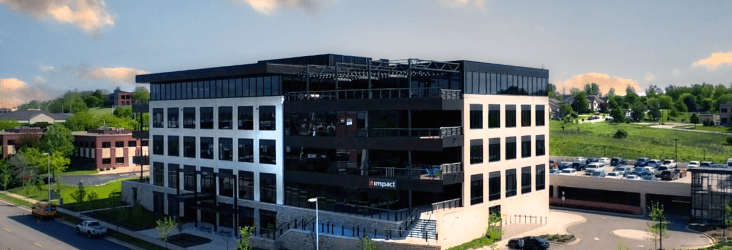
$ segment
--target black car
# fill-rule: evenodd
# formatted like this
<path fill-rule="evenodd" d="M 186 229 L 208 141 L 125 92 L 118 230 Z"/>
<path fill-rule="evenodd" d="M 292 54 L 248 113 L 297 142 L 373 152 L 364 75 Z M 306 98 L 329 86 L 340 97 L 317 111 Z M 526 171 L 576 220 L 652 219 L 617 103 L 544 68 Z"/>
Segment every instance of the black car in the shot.
<path fill-rule="evenodd" d="M 508 247 L 512 249 L 548 249 L 550 245 L 547 240 L 539 237 L 531 236 L 527 236 L 527 237 L 511 239 L 508 243 Z"/>
<path fill-rule="evenodd" d="M 641 157 L 640 159 L 639 157 L 635 164 L 636 167 L 640 167 L 647 166 L 648 164 L 649 158 L 645 157 Z"/>
<path fill-rule="evenodd" d="M 590 157 L 586 159 L 586 164 L 594 163 L 595 162 L 599 162 L 599 158 L 591 157 Z"/>
<path fill-rule="evenodd" d="M 611 167 L 612 166 L 615 166 L 622 165 L 622 164 L 624 161 L 624 159 L 620 157 L 613 157 L 610 162 Z"/>

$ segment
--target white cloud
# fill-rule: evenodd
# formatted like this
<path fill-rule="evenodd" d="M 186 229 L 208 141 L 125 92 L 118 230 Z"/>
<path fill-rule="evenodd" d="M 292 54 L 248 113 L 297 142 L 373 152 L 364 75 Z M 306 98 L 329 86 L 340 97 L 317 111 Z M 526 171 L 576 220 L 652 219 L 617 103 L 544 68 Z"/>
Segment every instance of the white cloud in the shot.
<path fill-rule="evenodd" d="M 716 70 L 720 66 L 726 65 L 728 66 L 732 66 L 732 51 L 724 53 L 724 52 L 717 53 L 713 53 L 710 57 L 705 59 L 701 59 L 697 61 L 692 64 L 693 67 L 705 67 L 708 71 L 712 71 Z"/>
<path fill-rule="evenodd" d="M 641 89 L 635 80 L 622 78 L 615 76 L 612 77 L 607 74 L 601 73 L 595 73 L 594 72 L 574 76 L 573 78 L 562 81 L 559 81 L 554 83 L 559 93 L 562 93 L 563 88 L 568 94 L 570 89 L 577 88 L 583 90 L 585 85 L 589 83 L 596 83 L 599 87 L 601 93 L 606 94 L 611 88 L 615 88 L 615 93 L 619 95 L 624 95 L 627 86 L 631 86 L 637 91 Z"/>
<path fill-rule="evenodd" d="M 655 76 L 653 74 L 649 73 L 647 73 L 645 77 L 645 81 L 647 82 L 651 82 L 655 81 Z"/>
<path fill-rule="evenodd" d="M 107 11 L 104 0 L 0 0 L 0 3 L 4 3 L 11 10 L 28 15 L 36 19 L 53 18 L 59 22 L 73 24 L 86 33 L 90 35 L 100 35 L 104 26 L 113 26 L 115 23 L 111 16 Z"/>
<path fill-rule="evenodd" d="M 95 80 L 104 80 L 116 82 L 121 83 L 127 83 L 134 84 L 136 75 L 149 73 L 149 72 L 141 70 L 130 68 L 119 67 L 115 68 L 88 68 L 84 67 L 77 71 L 76 76 L 81 79 L 94 81 Z"/>
<path fill-rule="evenodd" d="M 298 8 L 304 10 L 310 14 L 314 15 L 319 13 L 323 7 L 325 3 L 331 2 L 331 0 L 235 0 L 235 1 L 249 4 L 253 8 L 258 12 L 266 15 L 270 15 L 274 13 L 277 8 L 283 7 Z"/>
<path fill-rule="evenodd" d="M 48 88 L 45 84 L 45 82 L 41 83 L 36 81 L 34 84 L 29 85 L 22 81 L 15 78 L 9 78 L 5 79 L 0 79 L 0 107 L 10 108 L 15 107 L 33 100 L 43 101 L 50 100 L 57 92 Z"/>
<path fill-rule="evenodd" d="M 39 68 L 41 71 L 46 72 L 54 71 L 54 67 L 53 66 L 45 65 L 40 65 Z"/>
<path fill-rule="evenodd" d="M 47 81 L 43 78 L 39 76 L 35 76 L 37 77 L 34 77 L 34 84 L 45 84 L 46 82 Z"/>

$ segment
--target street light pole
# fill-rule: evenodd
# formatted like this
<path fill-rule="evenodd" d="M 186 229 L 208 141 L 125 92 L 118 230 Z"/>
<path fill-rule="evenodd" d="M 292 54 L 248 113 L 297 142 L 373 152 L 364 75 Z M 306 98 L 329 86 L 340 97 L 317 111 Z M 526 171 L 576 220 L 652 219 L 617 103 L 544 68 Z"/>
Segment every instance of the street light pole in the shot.
<path fill-rule="evenodd" d="M 46 156 L 48 156 L 48 174 L 47 178 L 48 190 L 48 201 L 50 204 L 51 200 L 51 183 L 50 176 L 51 178 L 50 165 L 50 154 L 48 153 L 42 153 Z"/>
<path fill-rule="evenodd" d="M 316 238 L 316 250 L 319 250 L 319 227 L 318 208 L 318 197 L 314 197 L 316 198 L 312 198 L 308 199 L 308 202 L 315 202 L 316 208 L 316 218 L 315 222 Z"/>
<path fill-rule="evenodd" d="M 674 139 L 675 143 L 675 161 L 678 162 L 678 148 L 677 146 L 678 138 L 676 138 Z"/>

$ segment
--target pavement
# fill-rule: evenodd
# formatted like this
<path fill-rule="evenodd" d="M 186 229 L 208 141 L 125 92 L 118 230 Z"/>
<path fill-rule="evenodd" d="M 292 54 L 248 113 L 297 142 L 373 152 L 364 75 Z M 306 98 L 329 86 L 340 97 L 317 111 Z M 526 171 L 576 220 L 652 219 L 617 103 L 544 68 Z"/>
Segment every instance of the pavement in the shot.
<path fill-rule="evenodd" d="M 90 185 L 94 186 L 103 185 L 109 182 L 122 178 L 137 177 L 139 178 L 140 174 L 140 170 L 139 166 L 130 166 L 132 167 L 119 168 L 112 170 L 104 171 L 99 173 L 95 175 L 72 175 L 60 176 L 61 183 L 68 185 L 77 185 L 78 183 L 82 183 L 85 185 Z M 149 166 L 143 167 L 143 175 L 145 176 L 149 175 Z"/>

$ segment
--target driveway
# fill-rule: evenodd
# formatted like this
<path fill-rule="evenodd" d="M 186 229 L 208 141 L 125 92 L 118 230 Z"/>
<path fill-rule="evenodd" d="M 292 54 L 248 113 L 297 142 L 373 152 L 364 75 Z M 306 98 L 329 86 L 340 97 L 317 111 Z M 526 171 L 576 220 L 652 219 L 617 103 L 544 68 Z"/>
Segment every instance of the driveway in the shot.
<path fill-rule="evenodd" d="M 108 182 L 122 178 L 136 177 L 139 178 L 139 172 L 129 172 L 127 173 L 106 174 L 88 175 L 81 175 L 75 176 L 71 175 L 67 176 L 61 176 L 60 179 L 61 183 L 68 185 L 76 185 L 81 182 L 85 185 L 90 185 L 94 186 L 101 185 L 108 183 Z M 147 175 L 147 173 L 144 174 Z"/>

